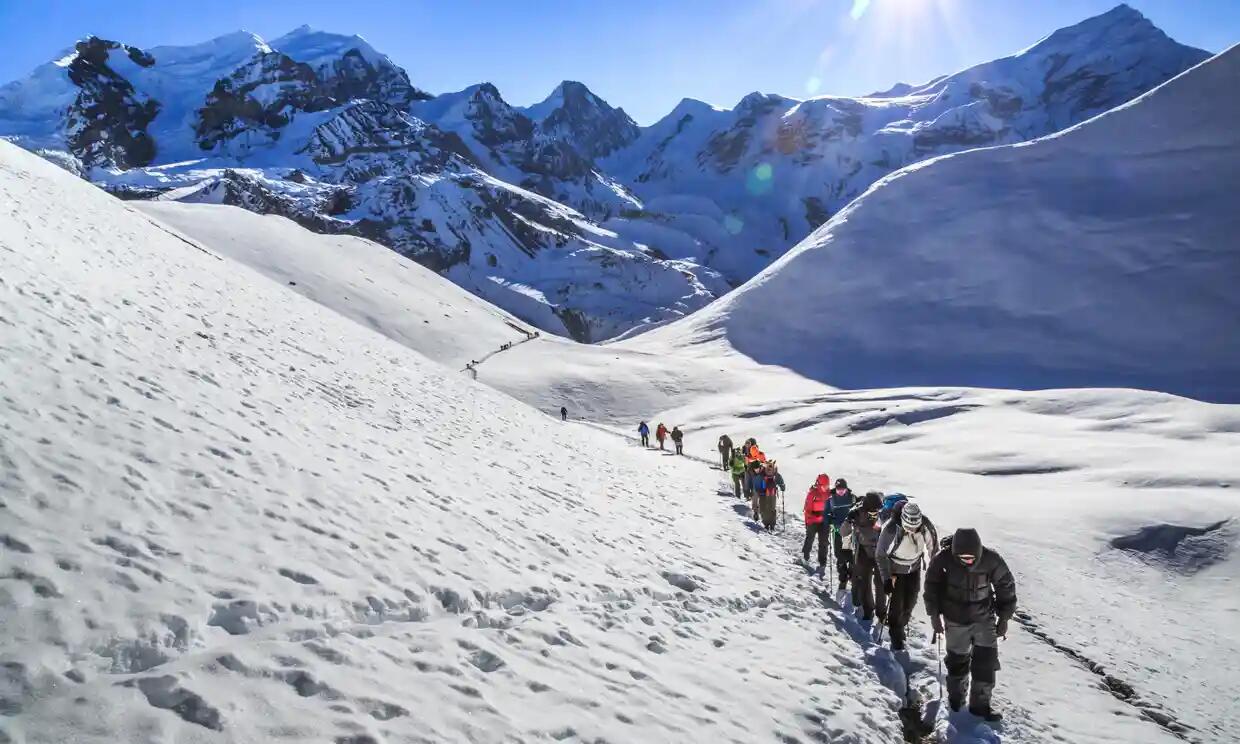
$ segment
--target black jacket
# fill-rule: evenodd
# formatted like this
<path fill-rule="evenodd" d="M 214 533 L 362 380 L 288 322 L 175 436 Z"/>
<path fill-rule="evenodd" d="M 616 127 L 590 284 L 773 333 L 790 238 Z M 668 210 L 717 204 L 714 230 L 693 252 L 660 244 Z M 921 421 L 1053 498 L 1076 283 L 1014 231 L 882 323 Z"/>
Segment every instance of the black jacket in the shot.
<path fill-rule="evenodd" d="M 928 616 L 943 615 L 947 621 L 957 624 L 969 624 L 993 621 L 997 617 L 1006 621 L 1014 614 L 1017 602 L 1015 581 L 1005 561 L 997 552 L 986 548 L 972 566 L 965 566 L 953 554 L 949 546 L 934 555 L 926 571 L 924 583 L 924 603 Z"/>
<path fill-rule="evenodd" d="M 859 549 L 863 549 L 871 556 L 875 555 L 880 529 L 876 516 L 872 518 L 863 504 L 859 504 L 848 512 L 846 519 L 853 525 L 854 545 Z"/>

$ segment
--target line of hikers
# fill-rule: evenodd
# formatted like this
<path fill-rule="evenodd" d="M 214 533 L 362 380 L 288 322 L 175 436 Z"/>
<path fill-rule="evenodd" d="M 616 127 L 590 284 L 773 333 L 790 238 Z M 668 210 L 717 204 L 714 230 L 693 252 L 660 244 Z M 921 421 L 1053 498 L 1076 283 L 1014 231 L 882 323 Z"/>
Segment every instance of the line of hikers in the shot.
<path fill-rule="evenodd" d="M 1008 624 L 1016 609 L 1016 583 L 1004 559 L 995 551 L 984 547 L 975 528 L 961 528 L 941 540 L 933 523 L 905 494 L 870 491 L 858 500 L 843 477 L 833 483 L 827 474 L 819 474 L 807 494 L 803 510 L 806 532 L 801 554 L 806 567 L 816 540 L 818 575 L 825 577 L 829 546 L 833 551 L 840 594 L 851 589 L 852 605 L 864 623 L 876 618 L 889 629 L 892 651 L 905 649 L 906 634 L 925 572 L 923 603 L 937 641 L 940 634 L 945 636 L 948 702 L 953 711 L 961 710 L 967 695 L 969 712 L 990 722 L 1002 719 L 990 704 L 998 662 L 998 638 L 1006 636 Z M 776 524 L 775 491 L 786 490 L 776 463 L 766 457 L 752 437 L 736 448 L 729 437 L 723 434 L 718 443 L 722 469 L 730 471 L 736 497 L 746 496 L 751 502 L 752 518 L 770 532 Z"/>
<path fill-rule="evenodd" d="M 661 421 L 657 426 L 655 436 L 660 450 L 664 450 L 666 440 L 670 438 L 673 443 L 676 455 L 683 455 L 683 439 L 684 435 L 679 426 L 675 426 L 669 431 Z M 649 447 L 650 428 L 645 421 L 641 421 L 637 429 L 642 447 Z"/>

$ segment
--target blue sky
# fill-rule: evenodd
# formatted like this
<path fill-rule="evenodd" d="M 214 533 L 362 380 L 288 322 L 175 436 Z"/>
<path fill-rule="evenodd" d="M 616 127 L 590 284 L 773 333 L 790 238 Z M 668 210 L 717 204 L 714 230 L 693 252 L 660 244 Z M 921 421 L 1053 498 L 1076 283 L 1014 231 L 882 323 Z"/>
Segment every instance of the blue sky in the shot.
<path fill-rule="evenodd" d="M 1056 29 L 1112 8 L 1117 0 L 629 0 L 622 2 L 575 0 L 295 0 L 219 0 L 185 3 L 162 0 L 128 0 L 123 4 L 93 0 L 0 0 L 0 83 L 20 77 L 78 39 L 91 33 L 144 47 L 200 41 L 242 28 L 271 39 L 301 24 L 344 33 L 359 33 L 405 68 L 415 84 L 436 94 L 486 80 L 495 83 L 508 101 L 522 106 L 543 99 L 561 79 L 578 79 L 645 125 L 655 121 L 686 96 L 729 107 L 754 89 L 797 97 L 829 93 L 856 95 L 886 88 L 897 81 L 918 82 L 1019 50 Z M 1131 4 L 1179 41 L 1217 52 L 1240 40 L 1240 0 L 1129 0 Z"/>

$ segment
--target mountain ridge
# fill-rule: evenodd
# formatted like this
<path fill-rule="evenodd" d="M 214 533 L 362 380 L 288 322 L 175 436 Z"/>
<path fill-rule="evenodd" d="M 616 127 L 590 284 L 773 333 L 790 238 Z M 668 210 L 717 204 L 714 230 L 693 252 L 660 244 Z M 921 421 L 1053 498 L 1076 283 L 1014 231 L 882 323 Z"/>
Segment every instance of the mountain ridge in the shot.
<path fill-rule="evenodd" d="M 145 51 L 100 39 L 83 42 L 95 62 L 87 66 L 81 50 L 0 88 L 0 133 L 120 195 L 135 198 L 187 194 L 287 216 L 315 230 L 370 237 L 448 276 L 546 330 L 591 343 L 657 326 L 695 311 L 749 279 L 888 172 L 937 154 L 1045 135 L 1148 90 L 1206 55 L 1174 42 L 1133 9 L 1123 6 L 1043 39 L 1020 53 L 949 75 L 883 100 L 829 96 L 803 100 L 751 92 L 729 110 L 685 98 L 660 121 L 644 128 L 579 82 L 563 80 L 543 101 L 524 107 L 510 105 L 490 82 L 434 96 L 415 86 L 406 72 L 362 38 L 299 27 L 270 42 L 243 30 L 185 47 L 154 47 Z M 75 64 L 85 69 L 75 82 L 64 71 Z M 1054 85 L 1029 80 L 1047 70 Z"/>

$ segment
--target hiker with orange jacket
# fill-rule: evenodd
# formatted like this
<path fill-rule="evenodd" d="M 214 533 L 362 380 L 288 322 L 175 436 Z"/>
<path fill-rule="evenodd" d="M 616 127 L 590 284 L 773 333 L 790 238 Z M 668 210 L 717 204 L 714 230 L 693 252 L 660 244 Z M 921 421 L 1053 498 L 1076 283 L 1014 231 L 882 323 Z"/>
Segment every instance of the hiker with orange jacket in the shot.
<path fill-rule="evenodd" d="M 669 432 L 665 425 L 661 421 L 656 428 L 656 439 L 658 442 L 660 451 L 664 449 L 664 444 Z"/>
<path fill-rule="evenodd" d="M 820 574 L 824 572 L 827 559 L 830 529 L 824 517 L 830 492 L 831 481 L 828 475 L 820 474 L 807 493 L 804 508 L 804 516 L 806 532 L 802 550 L 804 563 L 808 564 L 816 536 L 818 540 L 818 566 Z"/>

